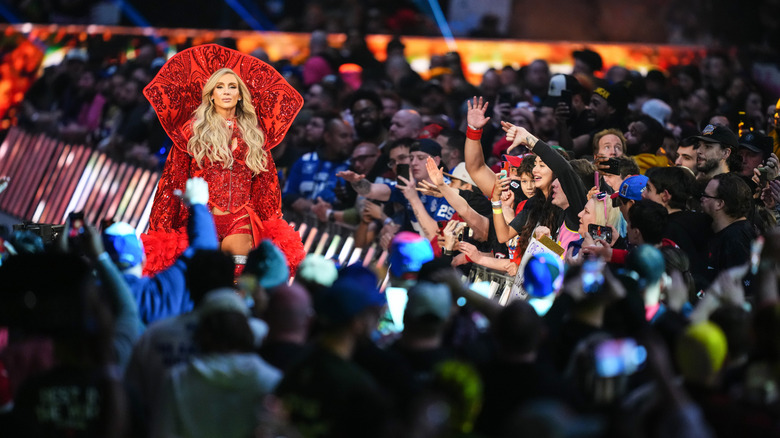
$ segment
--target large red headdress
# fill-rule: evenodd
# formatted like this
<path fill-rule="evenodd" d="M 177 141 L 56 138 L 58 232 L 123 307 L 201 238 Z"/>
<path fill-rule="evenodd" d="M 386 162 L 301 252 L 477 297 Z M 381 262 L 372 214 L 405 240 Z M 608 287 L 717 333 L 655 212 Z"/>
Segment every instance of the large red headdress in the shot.
<path fill-rule="evenodd" d="M 177 53 L 163 66 L 155 77 L 145 88 L 143 92 L 157 114 L 164 129 L 176 144 L 186 144 L 186 140 L 182 139 L 180 129 L 192 116 L 195 109 L 201 104 L 203 86 L 214 72 L 222 68 L 230 68 L 245 82 L 251 94 L 251 102 L 257 114 L 259 124 L 266 136 L 265 150 L 269 150 L 280 143 L 303 104 L 303 98 L 273 67 L 258 59 L 246 54 L 214 44 L 207 44 L 190 48 Z"/>

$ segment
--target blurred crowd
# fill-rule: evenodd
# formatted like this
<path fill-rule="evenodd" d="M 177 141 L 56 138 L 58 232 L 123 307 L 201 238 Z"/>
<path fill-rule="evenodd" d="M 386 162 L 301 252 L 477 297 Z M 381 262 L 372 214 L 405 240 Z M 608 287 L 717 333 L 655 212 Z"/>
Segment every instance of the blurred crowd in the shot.
<path fill-rule="evenodd" d="M 311 32 L 317 30 L 340 33 L 353 28 L 376 34 L 439 36 L 451 29 L 458 37 L 493 38 L 520 38 L 534 40 L 565 40 L 716 45 L 726 47 L 735 45 L 763 50 L 776 47 L 780 25 L 777 18 L 780 6 L 776 0 L 764 0 L 740 3 L 723 0 L 706 1 L 658 0 L 651 3 L 623 2 L 615 0 L 598 0 L 585 4 L 570 0 L 547 4 L 533 4 L 524 0 L 503 1 L 486 7 L 473 0 L 439 0 L 432 2 L 405 0 L 390 2 L 375 0 L 271 0 L 256 3 L 240 1 L 214 2 L 193 0 L 186 9 L 174 1 L 166 0 L 156 3 L 123 4 L 107 0 L 55 0 L 44 2 L 12 0 L 6 2 L 9 21 L 64 24 L 92 24 L 181 28 L 256 30 L 292 32 Z M 449 22 L 449 28 L 441 29 L 439 20 L 443 15 Z M 210 10 L 209 14 L 200 14 L 201 10 Z"/>
<path fill-rule="evenodd" d="M 304 107 L 283 142 L 272 151 L 283 187 L 282 200 L 288 218 L 342 226 L 361 249 L 376 245 L 388 251 L 388 267 L 344 266 L 312 254 L 292 273 L 278 248 L 264 241 L 250 255 L 244 273 L 236 280 L 231 259 L 216 251 L 212 217 L 189 191 L 208 190 L 195 182 L 181 198 L 191 208 L 190 247 L 172 267 L 152 278 L 142 277 L 143 249 L 134 231 L 117 223 L 99 232 L 72 216 L 58 242 L 49 248 L 25 231 L 4 232 L 0 283 L 11 286 L 1 295 L 0 378 L 4 425 L 19 436 L 526 436 L 773 436 L 780 433 L 778 394 L 778 213 L 780 206 L 778 97 L 751 80 L 753 64 L 736 54 L 711 50 L 700 63 L 642 73 L 604 64 L 600 54 L 587 48 L 572 53 L 572 71 L 554 75 L 545 60 L 486 71 L 478 85 L 467 82 L 458 52 L 433 56 L 425 79 L 408 65 L 401 38 L 389 41 L 386 62 L 376 61 L 360 32 L 349 32 L 341 49 L 330 48 L 325 31 L 311 34 L 310 57 L 300 66 L 277 60 L 273 64 L 304 97 Z M 105 65 L 85 50 L 72 49 L 60 65 L 49 68 L 27 94 L 19 115 L 20 125 L 70 141 L 90 144 L 115 158 L 154 168 L 163 164 L 169 143 L 141 91 L 165 61 L 148 43 L 125 65 Z M 517 279 L 506 293 L 463 281 L 478 269 Z M 57 275 L 41 276 L 53 265 Z M 269 60 L 261 49 L 252 55 Z"/>

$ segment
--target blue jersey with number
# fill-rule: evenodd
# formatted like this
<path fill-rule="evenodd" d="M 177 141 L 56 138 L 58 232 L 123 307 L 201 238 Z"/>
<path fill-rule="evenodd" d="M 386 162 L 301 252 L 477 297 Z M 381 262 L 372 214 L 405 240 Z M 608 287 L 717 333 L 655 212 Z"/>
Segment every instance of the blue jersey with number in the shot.
<path fill-rule="evenodd" d="M 455 211 L 448 203 L 444 197 L 440 198 L 419 193 L 419 197 L 429 215 L 436 221 L 447 221 L 451 219 Z M 403 194 L 401 190 L 396 187 L 394 182 L 386 183 L 391 189 L 391 195 L 389 201 L 399 203 L 405 206 L 406 210 L 406 220 L 402 225 L 404 229 L 412 229 L 418 232 L 422 231 L 412 209 L 411 205 Z"/>

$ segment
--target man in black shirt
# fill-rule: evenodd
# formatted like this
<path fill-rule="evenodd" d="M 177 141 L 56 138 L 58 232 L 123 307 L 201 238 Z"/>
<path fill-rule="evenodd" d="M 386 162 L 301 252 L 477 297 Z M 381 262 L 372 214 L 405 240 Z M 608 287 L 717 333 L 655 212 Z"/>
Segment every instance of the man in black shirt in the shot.
<path fill-rule="evenodd" d="M 691 187 L 695 185 L 695 178 L 693 174 L 682 167 L 659 167 L 648 169 L 645 175 L 648 177 L 647 189 L 642 194 L 643 198 L 651 200 L 664 206 L 669 213 L 666 227 L 663 237 L 672 241 L 682 249 L 689 258 L 691 269 L 697 288 L 701 289 L 708 283 L 707 276 L 708 240 L 712 237 L 711 217 L 704 213 L 691 211 L 686 207 L 690 196 Z"/>
<path fill-rule="evenodd" d="M 309 353 L 288 371 L 277 389 L 277 393 L 289 413 L 291 422 L 304 437 L 342 437 L 379 436 L 384 427 L 388 409 L 384 395 L 373 378 L 363 369 L 353 362 L 352 357 L 357 343 L 368 336 L 375 329 L 386 302 L 384 295 L 379 290 L 377 276 L 359 264 L 343 268 L 333 286 L 315 297 L 315 307 L 321 328 L 320 336 Z"/>
<path fill-rule="evenodd" d="M 707 267 L 709 279 L 713 280 L 722 270 L 748 262 L 750 255 L 751 242 L 756 236 L 753 226 L 746 218 L 751 206 L 751 192 L 747 184 L 737 174 L 717 174 L 707 185 L 701 196 L 702 210 L 713 219 L 712 228 L 715 234 L 710 240 Z"/>

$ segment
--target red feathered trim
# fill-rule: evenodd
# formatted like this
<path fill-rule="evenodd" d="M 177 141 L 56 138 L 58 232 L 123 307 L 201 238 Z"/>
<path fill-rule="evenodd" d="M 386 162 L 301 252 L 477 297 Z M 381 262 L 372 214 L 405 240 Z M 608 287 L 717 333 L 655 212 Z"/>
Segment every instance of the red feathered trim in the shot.
<path fill-rule="evenodd" d="M 171 266 L 181 254 L 188 246 L 188 238 L 185 231 L 171 230 L 173 231 L 150 231 L 140 236 L 144 246 L 147 260 L 143 271 L 143 276 L 152 276 L 161 271 Z"/>
<path fill-rule="evenodd" d="M 261 233 L 262 238 L 270 239 L 278 248 L 280 248 L 287 258 L 291 274 L 294 274 L 298 266 L 305 256 L 303 244 L 300 236 L 284 219 L 269 219 L 262 222 L 263 226 Z M 256 240 L 255 245 L 260 243 Z"/>
<path fill-rule="evenodd" d="M 171 266 L 189 245 L 186 231 L 173 231 L 150 231 L 141 235 L 147 258 L 143 273 L 144 276 L 151 276 Z M 284 219 L 269 219 L 262 222 L 262 229 L 259 229 L 259 238 L 255 239 L 255 247 L 263 239 L 268 239 L 281 249 L 287 258 L 291 273 L 294 273 L 305 255 L 302 241 L 299 234 Z"/>

